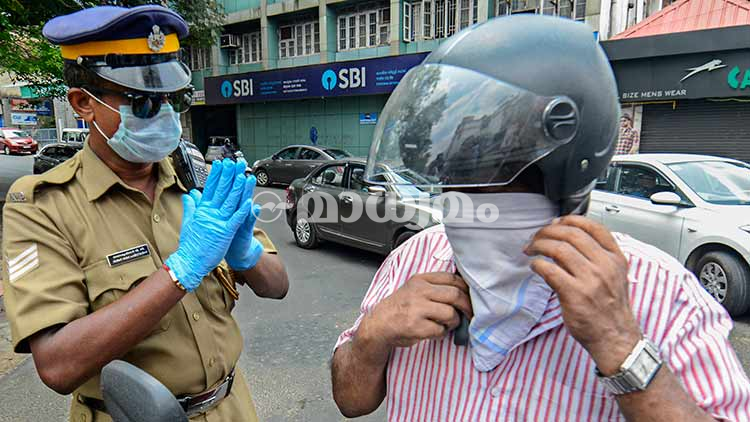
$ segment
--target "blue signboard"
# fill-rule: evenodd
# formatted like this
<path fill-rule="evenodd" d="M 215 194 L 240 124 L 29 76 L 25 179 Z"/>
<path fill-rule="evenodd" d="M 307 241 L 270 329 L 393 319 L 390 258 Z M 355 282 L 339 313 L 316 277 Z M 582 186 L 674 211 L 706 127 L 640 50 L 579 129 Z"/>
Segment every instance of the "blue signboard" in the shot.
<path fill-rule="evenodd" d="M 36 103 L 35 110 L 37 115 L 40 116 L 52 116 L 52 107 L 53 109 L 52 103 L 50 100 L 46 100 L 42 102 L 37 104 Z"/>
<path fill-rule="evenodd" d="M 245 103 L 279 100 L 391 93 L 408 70 L 422 62 L 428 53 L 414 54 L 334 63 L 268 71 L 229 75 L 218 77 L 209 77 L 205 79 L 206 105 Z"/>
<path fill-rule="evenodd" d="M 361 125 L 373 125 L 377 124 L 377 113 L 360 113 L 359 116 L 359 120 Z"/>

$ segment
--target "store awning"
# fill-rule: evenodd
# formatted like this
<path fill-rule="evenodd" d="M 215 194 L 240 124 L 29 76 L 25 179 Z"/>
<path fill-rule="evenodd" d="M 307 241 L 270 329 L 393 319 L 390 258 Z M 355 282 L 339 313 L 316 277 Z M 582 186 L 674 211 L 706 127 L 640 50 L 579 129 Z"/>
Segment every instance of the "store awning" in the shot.
<path fill-rule="evenodd" d="M 649 36 L 728 27 L 744 25 L 750 25 L 750 1 L 746 0 L 679 0 L 644 20 L 638 24 L 611 38 L 613 40 L 629 39 Z"/>

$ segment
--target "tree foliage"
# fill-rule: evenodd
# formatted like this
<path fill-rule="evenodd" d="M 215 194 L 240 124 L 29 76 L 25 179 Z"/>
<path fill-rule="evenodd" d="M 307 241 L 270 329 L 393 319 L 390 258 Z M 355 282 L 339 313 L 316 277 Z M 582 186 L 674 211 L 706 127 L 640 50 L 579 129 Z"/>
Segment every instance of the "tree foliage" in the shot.
<path fill-rule="evenodd" d="M 213 44 L 218 36 L 225 18 L 222 6 L 215 0 L 171 0 L 167 1 L 153 0 L 96 1 L 88 0 L 0 0 L 0 67 L 0 71 L 7 71 L 15 81 L 24 81 L 33 86 L 38 96 L 62 96 L 66 92 L 62 80 L 62 60 L 58 47 L 47 42 L 42 35 L 43 25 L 51 18 L 98 5 L 115 5 L 129 7 L 146 4 L 160 4 L 171 8 L 185 18 L 190 28 L 190 36 L 181 44 L 199 47 L 207 47 Z"/>

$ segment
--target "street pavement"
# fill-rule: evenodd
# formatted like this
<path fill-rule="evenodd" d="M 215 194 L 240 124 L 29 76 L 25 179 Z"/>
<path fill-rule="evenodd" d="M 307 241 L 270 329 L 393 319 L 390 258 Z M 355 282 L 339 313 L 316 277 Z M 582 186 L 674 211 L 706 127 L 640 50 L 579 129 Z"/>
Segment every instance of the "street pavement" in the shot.
<path fill-rule="evenodd" d="M 245 343 L 245 350 L 238 363 L 247 376 L 260 418 L 264 421 L 337 421 L 346 420 L 339 413 L 331 397 L 329 361 L 332 348 L 339 333 L 351 325 L 357 316 L 359 304 L 383 257 L 328 242 L 311 251 L 298 248 L 283 216 L 283 211 L 279 209 L 274 212 L 280 217 L 274 221 L 258 223 L 271 236 L 287 266 L 291 285 L 289 295 L 282 301 L 258 299 L 248 290 L 243 290 L 234 314 L 241 328 Z M 26 359 L 20 366 L 0 378 L 0 422 L 64 421 L 66 417 L 69 399 L 58 395 L 45 387 L 38 379 L 31 359 Z M 746 370 L 750 371 L 750 317 L 738 321 L 731 339 Z M 284 200 L 283 189 L 259 189 L 256 196 L 261 204 L 270 203 L 273 207 Z M 357 420 L 368 421 L 385 421 L 384 405 L 373 414 Z M 0 316 L 0 353 L 4 337 L 8 338 L 7 324 Z M 0 172 L 9 158 L 21 162 L 26 158 L 0 156 Z M 261 218 L 268 220 L 274 216 L 265 208 Z"/>

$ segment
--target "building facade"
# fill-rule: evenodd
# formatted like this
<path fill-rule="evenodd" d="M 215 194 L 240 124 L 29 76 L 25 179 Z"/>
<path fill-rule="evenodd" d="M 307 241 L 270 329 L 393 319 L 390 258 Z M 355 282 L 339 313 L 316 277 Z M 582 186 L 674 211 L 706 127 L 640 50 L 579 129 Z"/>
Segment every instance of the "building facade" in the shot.
<path fill-rule="evenodd" d="M 680 0 L 601 44 L 608 55 L 617 80 L 620 100 L 624 108 L 634 117 L 636 129 L 640 132 L 640 153 L 694 153 L 728 157 L 750 162 L 750 130 L 741 122 L 750 117 L 750 13 L 750 0 Z"/>
<path fill-rule="evenodd" d="M 196 104 L 185 118 L 185 135 L 205 151 L 210 136 L 235 136 L 241 149 L 250 162 L 270 155 L 286 145 L 311 143 L 342 148 L 358 156 L 366 156 L 379 114 L 401 77 L 448 37 L 469 26 L 498 16 L 516 13 L 535 13 L 562 16 L 589 24 L 594 35 L 599 32 L 602 0 L 417 0 L 413 1 L 393 0 L 355 1 L 351 0 L 222 0 L 227 18 L 220 41 L 210 49 L 184 50 L 184 58 L 193 71 L 193 83 L 196 88 Z"/>

